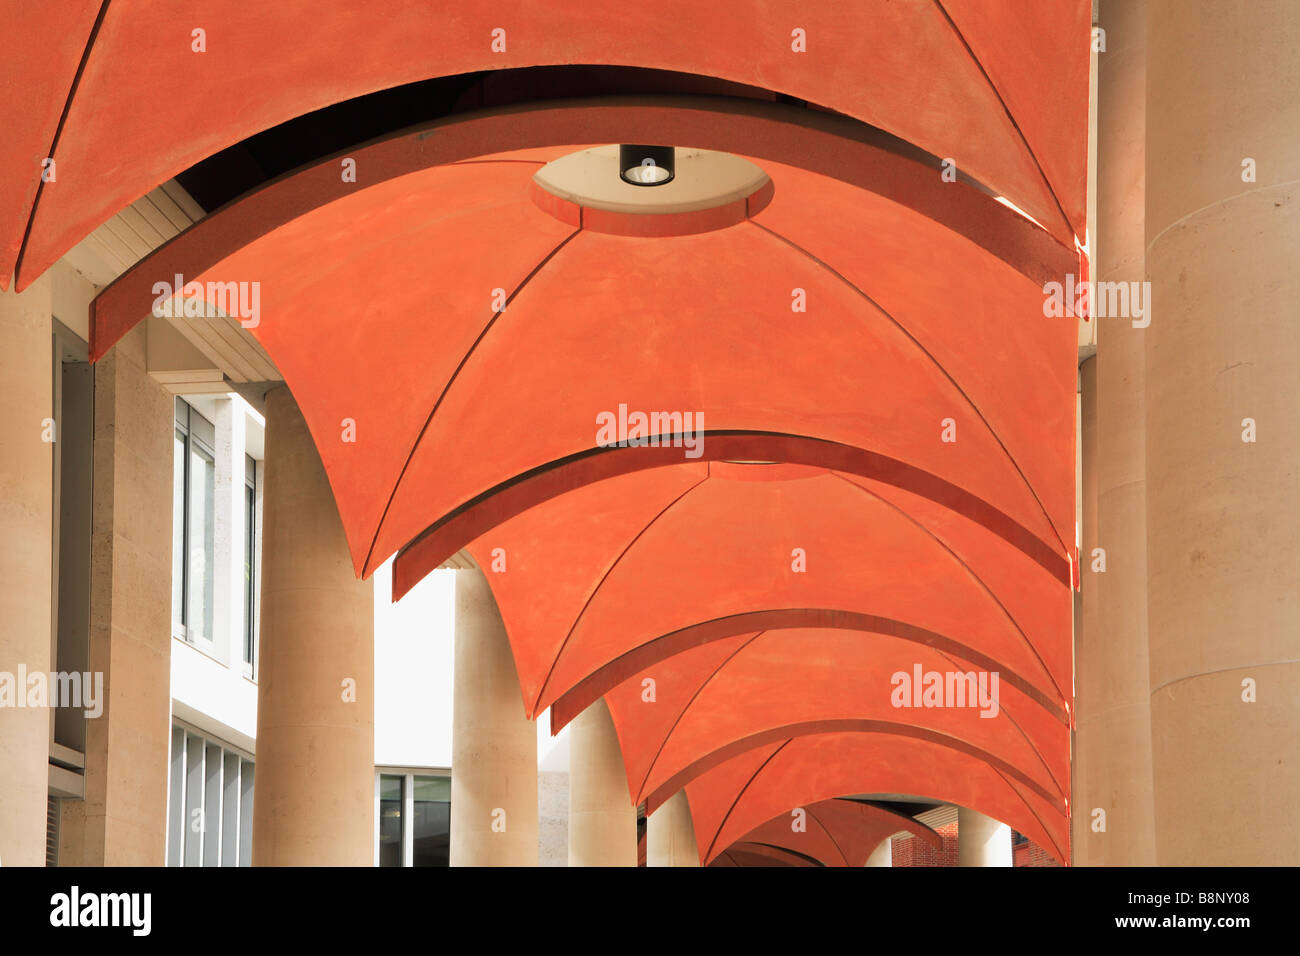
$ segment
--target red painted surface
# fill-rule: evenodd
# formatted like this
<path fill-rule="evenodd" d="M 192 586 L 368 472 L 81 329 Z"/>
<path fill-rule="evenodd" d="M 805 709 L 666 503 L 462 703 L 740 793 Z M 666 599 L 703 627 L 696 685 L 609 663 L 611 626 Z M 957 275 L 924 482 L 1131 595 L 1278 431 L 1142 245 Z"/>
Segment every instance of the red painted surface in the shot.
<path fill-rule="evenodd" d="M 19 278 L 23 285 L 105 216 L 195 161 L 261 128 L 357 94 L 438 74 L 545 63 L 612 63 L 691 71 L 790 93 L 893 132 L 978 178 L 1044 223 L 1045 233 L 977 190 L 883 147 L 841 117 L 752 102 L 664 96 L 529 107 L 445 121 L 356 150 L 360 183 L 342 184 L 333 158 L 272 183 L 214 214 L 113 283 L 93 304 L 92 351 L 97 358 L 149 310 L 158 279 L 260 282 L 262 319 L 254 329 L 301 405 L 329 475 L 358 572 L 366 575 L 393 553 L 398 594 L 463 546 L 488 570 L 500 548 L 507 568 L 489 575 L 510 635 L 528 713 L 555 706 L 556 726 L 608 694 L 634 791 L 653 804 L 685 785 L 703 859 L 788 865 L 791 851 L 748 836 L 789 809 L 858 793 L 905 793 L 972 807 L 1010 824 L 1063 859 L 1067 853 L 1076 337 L 1075 321 L 1044 319 L 1042 282 L 1077 267 L 1071 233 L 1082 230 L 1087 4 L 1070 1 L 1056 18 L 1019 0 L 998 7 L 952 0 L 791 6 L 787 24 L 746 4 L 678 5 L 592 17 L 590 4 L 458 3 L 455 18 L 429 3 L 397 3 L 383 15 L 350 0 L 327 6 L 199 1 L 191 19 L 208 30 L 208 54 L 193 54 L 171 11 L 121 0 L 110 5 L 59 139 L 59 187 L 41 190 Z M 662 142 L 736 151 L 772 176 L 772 200 L 671 235 L 622 235 L 530 198 L 532 172 L 561 153 L 601 142 Z M 889 676 L 918 662 L 927 670 L 998 670 L 1002 713 L 891 707 Z M 704 414 L 704 448 L 696 461 L 679 448 L 597 448 L 596 416 L 619 408 Z M 0 251 L 31 192 L 29 176 L 0 177 Z M 49 117 L 32 114 L 24 150 L 49 133 Z M 639 698 L 645 676 L 661 689 L 653 712 Z M 490 53 L 491 28 L 507 28 L 508 53 Z M 793 28 L 807 29 L 808 54 L 789 51 Z M 355 423 L 357 442 L 340 441 L 344 419 Z"/>
<path fill-rule="evenodd" d="M 936 647 L 1002 673 L 1002 683 L 1034 699 L 1034 710 L 1063 731 L 1070 662 L 1068 587 L 979 525 L 936 506 L 907 513 L 882 488 L 829 472 L 794 466 L 678 464 L 595 483 L 549 500 L 483 536 L 469 549 L 486 569 L 501 548 L 508 570 L 489 575 L 515 649 L 525 706 L 538 712 L 582 684 L 582 697 L 557 706 L 557 726 L 623 680 L 688 647 L 758 630 L 814 626 L 890 633 L 908 648 Z M 794 548 L 805 549 L 806 571 L 795 571 Z"/>
<path fill-rule="evenodd" d="M 1082 0 L 1051 4 L 952 2 L 773 4 L 748 0 L 702 5 L 690 0 L 672 0 L 613 16 L 593 0 L 398 1 L 377 10 L 371 2 L 343 0 L 326 5 L 300 0 L 255 5 L 236 0 L 195 0 L 179 20 L 173 8 L 139 0 L 111 2 L 93 44 L 86 50 L 86 6 L 78 2 L 69 13 L 9 14 L 4 25 L 15 55 L 4 64 L 9 78 L 47 75 L 49 104 L 58 104 L 84 54 L 85 70 L 70 102 L 56 157 L 67 173 L 58 190 L 46 190 L 36 206 L 18 280 L 23 287 L 84 235 L 126 204 L 205 157 L 268 127 L 344 99 L 436 76 L 549 64 L 601 64 L 648 67 L 707 75 L 789 94 L 886 130 L 938 156 L 956 158 L 960 167 L 1025 209 L 1063 242 L 1084 229 L 1083 128 L 1086 118 L 1088 4 Z M 0 211 L 23 211 L 38 173 L 25 167 L 24 156 L 49 142 L 50 114 L 18 109 L 4 124 L 27 149 L 2 158 Z M 10 250 L 22 232 L 4 220 L 0 248 Z M 190 30 L 205 29 L 207 52 L 192 51 Z M 793 51 L 795 29 L 804 31 L 806 52 Z M 504 30 L 505 49 L 492 50 L 495 29 Z M 8 275 L 14 261 L 6 254 L 0 270 Z"/>
<path fill-rule="evenodd" d="M 1038 842 L 1061 861 L 1068 857 L 1069 817 L 1036 794 L 978 759 L 930 743 L 876 734 L 822 734 L 794 738 L 785 743 L 771 743 L 730 758 L 686 786 L 702 861 L 707 862 L 756 826 L 794 807 L 844 795 L 905 793 L 973 808 L 1004 822 Z"/>
<path fill-rule="evenodd" d="M 192 278 L 261 282 L 262 320 L 251 332 L 264 344 L 302 405 L 330 476 L 359 569 L 367 572 L 417 535 L 454 515 L 489 527 L 508 515 L 494 508 L 499 493 L 523 476 L 594 448 L 596 412 L 619 407 L 705 412 L 707 428 L 774 432 L 837 444 L 885 457 L 907 489 L 938 481 L 939 492 L 922 491 L 970 515 L 986 509 L 1009 537 L 1066 568 L 1064 544 L 1073 521 L 1072 470 L 1058 466 L 1070 448 L 1075 335 L 1071 322 L 1043 319 L 1041 287 L 932 220 L 859 189 L 788 166 L 764 163 L 776 186 L 773 201 L 749 221 L 713 232 L 669 238 L 630 238 L 576 230 L 538 209 L 527 194 L 534 166 L 502 160 L 438 167 L 383 182 L 291 220 Z M 103 351 L 102 327 L 126 329 L 153 303 L 151 269 L 143 263 L 96 301 L 96 353 Z M 413 574 L 398 567 L 403 588 L 471 539 L 463 534 L 422 557 Z M 952 269 L 934 281 L 917 282 L 914 265 L 938 257 Z M 653 357 L 668 349 L 681 374 L 666 379 Z M 337 441 L 343 418 L 357 421 L 358 443 Z M 560 152 L 551 148 L 502 156 L 542 162 Z M 805 290 L 809 312 L 791 312 L 793 289 Z M 953 420 L 959 440 L 940 442 L 941 422 Z M 507 311 L 493 312 L 493 289 L 509 297 Z M 986 360 L 990 341 L 998 342 L 1002 362 Z M 424 322 L 395 322 L 393 316 L 429 316 Z M 780 448 L 758 457 L 787 458 Z M 624 334 L 635 323 L 647 336 Z"/>
<path fill-rule="evenodd" d="M 43 187 L 44 160 L 51 157 L 64 107 L 73 86 L 84 49 L 100 7 L 100 0 L 66 0 L 57 4 L 26 3 L 19 0 L 5 4 L 0 26 L 4 53 L 0 58 L 0 281 L 0 291 L 7 290 L 37 194 Z M 77 177 L 77 171 L 55 163 L 50 190 Z"/>
<path fill-rule="evenodd" d="M 912 674 L 915 667 L 940 672 L 975 670 L 970 663 L 896 637 L 850 630 L 795 629 L 738 635 L 671 656 L 627 681 L 606 697 L 619 735 L 634 802 L 647 799 L 650 811 L 688 782 L 726 759 L 729 748 L 751 749 L 767 739 L 782 740 L 794 735 L 836 728 L 908 736 L 925 733 L 945 748 L 976 755 L 1051 801 L 1063 801 L 1068 783 L 1068 729 L 1052 714 L 1001 682 L 997 715 L 984 718 L 975 707 L 896 707 L 894 673 Z M 653 681 L 654 700 L 647 699 L 647 681 Z"/>
<path fill-rule="evenodd" d="M 913 833 L 916 843 L 933 847 L 942 845 L 939 834 L 922 824 L 888 810 L 852 800 L 836 799 L 823 801 L 782 814 L 754 828 L 709 865 L 728 865 L 718 861 L 728 853 L 752 851 L 753 847 L 776 848 L 798 854 L 792 865 L 811 865 L 805 860 L 828 867 L 862 867 L 880 843 L 899 831 Z"/>

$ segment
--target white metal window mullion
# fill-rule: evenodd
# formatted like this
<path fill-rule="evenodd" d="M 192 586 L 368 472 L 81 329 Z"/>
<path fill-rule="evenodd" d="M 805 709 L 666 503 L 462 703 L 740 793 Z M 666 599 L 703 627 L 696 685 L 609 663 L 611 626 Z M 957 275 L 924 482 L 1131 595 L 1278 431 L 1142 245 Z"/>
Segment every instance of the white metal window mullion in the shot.
<path fill-rule="evenodd" d="M 216 867 L 220 869 L 222 865 L 223 841 L 221 837 L 221 829 L 224 822 L 225 767 L 225 749 L 218 746 L 217 755 L 218 766 L 217 771 L 217 802 L 216 817 L 217 821 L 216 830 Z"/>
<path fill-rule="evenodd" d="M 403 867 L 413 867 L 413 810 L 414 806 L 413 787 L 414 775 L 407 774 L 403 777 L 404 783 L 403 788 L 402 827 Z"/>
<path fill-rule="evenodd" d="M 381 814 L 381 774 L 376 773 L 374 777 L 374 818 L 375 822 L 374 833 L 374 867 L 380 867 L 380 846 L 382 821 Z"/>
<path fill-rule="evenodd" d="M 208 820 L 206 800 L 207 796 L 207 743 L 205 738 L 200 737 L 199 749 L 200 753 L 199 792 L 198 806 L 200 811 L 199 815 L 198 848 L 198 866 L 203 866 Z"/>
<path fill-rule="evenodd" d="M 188 746 L 186 736 L 182 731 L 180 751 L 181 756 L 180 763 L 179 809 L 180 823 L 178 830 L 179 846 L 176 858 L 178 867 L 184 867 L 184 851 L 187 825 L 186 814 L 186 785 L 188 777 Z M 169 804 L 169 823 L 172 810 Z M 169 838 L 171 828 L 169 824 Z"/>

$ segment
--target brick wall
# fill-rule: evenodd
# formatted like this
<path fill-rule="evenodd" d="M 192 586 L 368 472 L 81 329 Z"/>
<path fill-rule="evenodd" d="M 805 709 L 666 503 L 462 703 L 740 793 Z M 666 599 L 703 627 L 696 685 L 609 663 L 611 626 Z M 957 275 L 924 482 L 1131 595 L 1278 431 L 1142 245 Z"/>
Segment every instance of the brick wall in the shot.
<path fill-rule="evenodd" d="M 893 840 L 891 847 L 893 867 L 957 866 L 957 837 L 958 827 L 956 821 L 936 828 L 936 832 L 943 838 L 942 847 L 936 848 L 926 842 L 914 837 Z"/>
<path fill-rule="evenodd" d="M 1013 846 L 1013 865 L 1017 867 L 1056 867 L 1061 865 L 1051 856 L 1048 851 L 1032 841 L 1027 840 Z"/>

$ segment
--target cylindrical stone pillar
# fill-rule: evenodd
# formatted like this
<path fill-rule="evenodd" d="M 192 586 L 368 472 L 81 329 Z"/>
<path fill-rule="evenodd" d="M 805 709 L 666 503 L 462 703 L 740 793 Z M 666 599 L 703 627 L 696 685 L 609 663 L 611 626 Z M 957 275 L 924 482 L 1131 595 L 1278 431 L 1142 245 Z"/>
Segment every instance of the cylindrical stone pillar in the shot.
<path fill-rule="evenodd" d="M 1080 588 L 1075 624 L 1075 726 L 1071 766 L 1073 799 L 1086 801 L 1092 790 L 1090 767 L 1092 755 L 1105 743 L 1096 739 L 1095 716 L 1100 708 L 1093 694 L 1094 676 L 1103 669 L 1098 628 L 1100 616 L 1098 610 L 1101 573 L 1095 569 L 1094 550 L 1097 546 L 1097 427 L 1096 360 L 1094 355 L 1079 366 L 1080 409 L 1078 451 L 1081 466 Z M 1075 865 L 1085 865 L 1088 846 L 1086 831 L 1089 819 L 1076 806 L 1071 821 L 1071 840 L 1072 860 Z"/>
<path fill-rule="evenodd" d="M 958 807 L 958 867 L 1008 867 L 1013 865 L 1013 857 L 1010 827 L 976 811 Z"/>
<path fill-rule="evenodd" d="M 1159 865 L 1293 865 L 1300 856 L 1300 815 L 1282 810 L 1300 806 L 1300 665 L 1296 651 L 1300 625 L 1300 344 L 1296 308 L 1300 292 L 1300 6 L 1292 0 L 1150 0 L 1147 39 L 1145 257 L 1153 307 L 1146 339 L 1146 418 L 1148 607 L 1156 860 Z"/>
<path fill-rule="evenodd" d="M 653 867 L 700 867 L 700 858 L 690 808 L 685 790 L 677 792 L 647 818 L 647 865 Z"/>
<path fill-rule="evenodd" d="M 870 855 L 865 864 L 868 867 L 892 867 L 892 837 L 883 840 Z"/>
<path fill-rule="evenodd" d="M 264 521 L 256 766 L 252 850 L 254 865 L 374 865 L 374 819 L 373 584 L 356 577 L 335 501 L 320 458 L 299 408 L 286 387 L 273 389 L 266 397 Z"/>
<path fill-rule="evenodd" d="M 526 717 L 514 659 L 500 611 L 482 569 L 473 567 L 456 571 L 450 866 L 538 866 L 538 816 L 537 725 Z"/>
<path fill-rule="evenodd" d="M 1130 296 L 1130 315 L 1097 317 L 1095 480 L 1096 503 L 1095 546 L 1104 550 L 1106 572 L 1083 577 L 1099 598 L 1092 604 L 1096 624 L 1085 624 L 1088 708 L 1086 789 L 1074 794 L 1075 863 L 1086 865 L 1154 865 L 1147 605 L 1145 394 L 1145 315 L 1137 315 L 1136 302 L 1145 311 L 1150 302 Z M 1097 283 L 1120 283 L 1130 291 L 1144 279 L 1145 105 L 1145 0 L 1102 0 L 1099 24 L 1106 31 L 1107 50 L 1098 56 L 1097 222 L 1094 256 Z"/>
<path fill-rule="evenodd" d="M 607 705 L 602 697 L 571 722 L 569 745 L 569 866 L 637 866 L 637 810 L 631 801 L 619 740 Z"/>
<path fill-rule="evenodd" d="M 48 276 L 39 279 L 21 295 L 11 292 L 0 293 L 0 387 L 4 408 L 0 423 L 0 577 L 0 670 L 11 675 L 13 699 L 0 706 L 0 865 L 44 866 L 49 765 L 50 712 L 45 706 L 28 706 L 26 675 L 49 672 L 51 664 L 52 442 L 56 439 L 52 422 L 52 357 L 51 288 Z"/>

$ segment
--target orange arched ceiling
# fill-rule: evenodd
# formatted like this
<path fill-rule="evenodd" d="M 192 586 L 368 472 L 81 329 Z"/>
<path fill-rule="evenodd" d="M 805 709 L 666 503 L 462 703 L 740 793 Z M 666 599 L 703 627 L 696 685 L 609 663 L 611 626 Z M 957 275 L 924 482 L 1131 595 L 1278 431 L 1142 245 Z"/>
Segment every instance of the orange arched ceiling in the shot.
<path fill-rule="evenodd" d="M 757 848 L 774 849 L 803 860 L 830 867 L 862 867 L 879 844 L 898 832 L 907 832 L 937 848 L 942 845 L 942 839 L 935 831 L 911 818 L 882 807 L 855 800 L 834 799 L 822 801 L 781 814 L 755 828 L 712 861 L 717 866 L 725 855 L 737 853 L 754 853 Z"/>
<path fill-rule="evenodd" d="M 690 781 L 738 752 L 791 737 L 837 729 L 929 740 L 945 748 L 977 757 L 1064 810 L 1069 781 L 1068 728 L 1010 686 L 988 684 L 997 704 L 983 711 L 970 699 L 961 706 L 932 707 L 896 706 L 894 674 L 977 672 L 971 664 L 925 646 L 883 634 L 841 629 L 789 629 L 738 635 L 682 651 L 637 674 L 606 696 L 620 741 L 633 802 L 645 802 L 650 813 Z"/>
<path fill-rule="evenodd" d="M 1069 817 L 1019 782 L 973 756 L 952 751 L 927 740 L 911 740 L 893 735 L 831 732 L 774 741 L 733 756 L 685 785 L 701 860 L 705 865 L 756 827 L 797 807 L 805 807 L 823 800 L 854 795 L 908 794 L 971 808 L 1006 823 L 1047 849 L 1059 862 L 1068 859 Z"/>
<path fill-rule="evenodd" d="M 653 803 L 685 784 L 705 862 L 736 842 L 761 855 L 748 832 L 791 808 L 856 793 L 912 794 L 972 807 L 1010 824 L 1063 857 L 1068 845 L 1068 738 L 1072 681 L 1069 583 L 1074 517 L 1075 326 L 1043 317 L 1042 282 L 1078 267 L 1071 236 L 1082 231 L 1088 5 L 1071 1 L 1050 14 L 1026 0 L 991 8 L 969 0 L 791 7 L 789 28 L 743 3 L 677 9 L 677 0 L 612 18 L 584 3 L 459 5 L 454 20 L 432 5 L 301 7 L 198 3 L 189 14 L 207 33 L 208 53 L 194 54 L 172 15 L 117 0 L 104 6 L 67 111 L 54 134 L 60 178 L 37 189 L 19 273 L 20 287 L 115 209 L 211 152 L 301 112 L 387 86 L 473 70 L 556 63 L 608 63 L 693 72 L 802 97 L 844 116 L 721 97 L 632 97 L 519 106 L 444 120 L 354 149 L 359 181 L 342 183 L 336 156 L 267 184 L 197 224 L 105 289 L 92 306 L 92 356 L 99 357 L 152 307 L 156 280 L 259 282 L 262 316 L 253 329 L 292 389 L 322 454 L 359 574 L 368 574 L 394 552 L 397 595 L 463 547 L 487 570 L 510 636 L 528 714 L 552 706 L 556 726 L 608 694 L 634 785 Z M 541 164 L 587 144 L 658 141 L 735 152 L 772 177 L 771 201 L 748 204 L 740 222 L 707 232 L 657 237 L 610 235 L 538 206 L 530 181 Z M 885 696 L 855 693 L 910 665 L 999 671 L 1005 708 L 991 721 L 966 712 L 891 709 Z M 698 461 L 676 448 L 598 447 L 596 417 L 620 408 L 703 414 L 704 442 Z M 660 701 L 680 707 L 671 727 L 636 711 L 640 674 L 668 684 Z M 932 158 L 947 158 L 1044 224 L 1042 229 L 969 184 L 943 180 Z M 853 121 L 884 128 L 932 155 L 905 155 Z M 142 64 L 109 56 L 128 42 L 159 50 Z M 490 54 L 491 28 L 506 28 L 508 53 Z M 808 54 L 789 51 L 793 28 L 807 29 Z M 385 55 L 356 56 L 356 35 Z M 754 686 L 770 708 L 744 704 Z"/>
<path fill-rule="evenodd" d="M 738 842 L 714 859 L 709 867 L 779 867 L 783 866 L 804 867 L 816 867 L 817 863 L 788 850 L 768 845 L 743 842 Z"/>
<path fill-rule="evenodd" d="M 299 115 L 363 94 L 438 76 L 542 65 L 591 64 L 645 67 L 704 75 L 788 94 L 880 128 L 956 164 L 1033 216 L 1063 243 L 1084 232 L 1086 159 L 1081 132 L 1086 121 L 1089 5 L 1085 0 L 1045 4 L 1019 0 L 993 5 L 974 0 L 919 0 L 868 4 L 669 1 L 615 12 L 593 0 L 480 0 L 398 0 L 382 6 L 351 0 L 322 4 L 298 0 L 256 5 L 237 0 L 197 0 L 178 11 L 144 0 L 68 1 L 53 11 L 7 11 L 3 27 L 12 52 L 0 67 L 0 88 L 23 90 L 21 102 L 9 96 L 0 124 L 12 146 L 0 152 L 0 288 L 16 268 L 22 289 L 89 231 L 136 198 L 215 152 Z M 44 185 L 30 160 L 53 154 L 58 179 Z M 204 52 L 192 49 L 195 29 L 204 30 Z"/>
<path fill-rule="evenodd" d="M 554 497 L 487 532 L 467 549 L 485 569 L 502 568 L 489 576 L 513 646 L 526 710 L 532 715 L 551 705 L 556 728 L 626 679 L 687 648 L 756 630 L 825 627 L 891 635 L 917 648 L 931 647 L 998 673 L 1064 733 L 1072 687 L 1069 586 L 983 526 L 951 510 L 885 483 L 808 466 L 709 462 L 654 468 L 596 482 Z"/>
<path fill-rule="evenodd" d="M 1073 511 L 1072 441 L 1075 333 L 1070 322 L 1043 319 L 1040 281 L 1025 274 L 1040 257 L 1010 251 L 1026 221 L 967 187 L 929 175 L 920 188 L 978 200 L 998 225 L 989 235 L 971 209 L 969 235 L 905 204 L 835 178 L 759 158 L 776 185 L 772 202 L 736 226 L 695 235 L 640 239 L 593 232 L 543 213 L 530 197 L 531 173 L 564 150 L 537 148 L 417 170 L 321 205 L 266 232 L 203 271 L 186 270 L 186 250 L 198 257 L 280 212 L 255 206 L 206 219 L 108 288 L 94 303 L 93 351 L 98 356 L 153 305 L 153 281 L 180 271 L 187 280 L 260 282 L 262 316 L 252 333 L 266 347 L 298 399 L 325 461 L 359 572 L 366 573 L 425 531 L 400 586 L 405 587 L 487 528 L 565 488 L 617 471 L 680 459 L 681 449 L 597 449 L 595 415 L 618 408 L 702 411 L 710 435 L 703 456 L 805 461 L 881 479 L 972 517 L 1066 580 Z M 355 421 L 356 443 L 340 442 L 343 420 Z M 794 290 L 804 290 L 807 312 L 792 311 Z M 493 294 L 509 296 L 504 311 L 494 311 Z M 949 421 L 958 440 L 941 440 Z"/>

